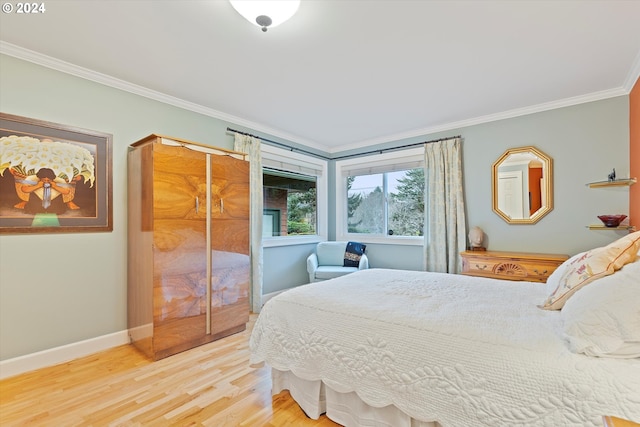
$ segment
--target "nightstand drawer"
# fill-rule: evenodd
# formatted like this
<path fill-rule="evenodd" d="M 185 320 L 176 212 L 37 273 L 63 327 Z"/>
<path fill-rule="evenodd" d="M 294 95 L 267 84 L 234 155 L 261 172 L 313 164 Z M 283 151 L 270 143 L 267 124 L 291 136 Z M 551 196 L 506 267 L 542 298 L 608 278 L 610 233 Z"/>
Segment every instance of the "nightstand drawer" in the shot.
<path fill-rule="evenodd" d="M 463 268 L 462 274 L 518 281 L 523 281 L 546 282 L 547 279 L 559 265 L 569 258 L 567 255 L 511 252 L 484 251 L 466 251 L 461 253 Z"/>

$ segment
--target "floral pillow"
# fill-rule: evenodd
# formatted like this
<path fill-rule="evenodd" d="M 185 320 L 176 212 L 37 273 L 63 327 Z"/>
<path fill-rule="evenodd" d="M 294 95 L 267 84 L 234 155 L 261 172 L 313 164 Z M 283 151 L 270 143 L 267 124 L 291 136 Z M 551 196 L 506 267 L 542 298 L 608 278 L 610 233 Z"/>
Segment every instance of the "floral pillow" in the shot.
<path fill-rule="evenodd" d="M 569 266 L 573 264 L 576 259 L 582 257 L 586 252 L 582 252 L 572 256 L 555 269 L 548 278 L 546 282 L 546 291 L 548 295 L 551 295 L 556 289 L 558 285 L 559 281 L 566 271 Z"/>
<path fill-rule="evenodd" d="M 557 279 L 557 284 L 552 292 L 540 307 L 547 310 L 558 310 L 562 308 L 567 300 L 580 288 L 597 279 L 612 274 L 626 264 L 635 260 L 637 254 L 640 248 L 640 231 L 622 237 L 609 245 L 585 252 L 568 260 L 565 265 L 562 274 L 549 278 L 555 280 L 547 285 L 552 287 Z"/>

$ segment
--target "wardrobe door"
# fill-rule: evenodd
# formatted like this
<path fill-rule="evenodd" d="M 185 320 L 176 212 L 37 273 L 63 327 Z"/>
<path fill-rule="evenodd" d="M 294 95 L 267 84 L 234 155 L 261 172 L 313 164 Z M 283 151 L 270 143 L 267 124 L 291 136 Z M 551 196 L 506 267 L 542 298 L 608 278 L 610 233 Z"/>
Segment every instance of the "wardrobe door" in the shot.
<path fill-rule="evenodd" d="M 186 148 L 155 144 L 153 156 L 154 171 L 153 182 L 153 236 L 154 272 L 153 283 L 154 345 L 157 359 L 179 352 L 208 341 L 206 334 L 207 287 L 206 202 L 206 154 Z"/>
<path fill-rule="evenodd" d="M 211 252 L 212 268 L 211 287 L 211 335 L 222 336 L 244 329 L 249 319 L 249 290 L 250 274 L 249 233 L 249 162 L 226 156 L 211 155 Z"/>

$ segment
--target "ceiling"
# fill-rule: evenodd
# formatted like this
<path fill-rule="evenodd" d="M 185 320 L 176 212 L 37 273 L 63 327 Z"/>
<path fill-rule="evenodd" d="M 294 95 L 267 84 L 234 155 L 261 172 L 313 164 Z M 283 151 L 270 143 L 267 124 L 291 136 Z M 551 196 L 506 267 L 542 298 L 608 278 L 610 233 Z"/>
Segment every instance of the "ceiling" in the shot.
<path fill-rule="evenodd" d="M 226 0 L 129 0 L 47 0 L 45 13 L 26 15 L 7 13 L 0 14 L 0 52 L 37 62 L 217 117 L 264 134 L 286 139 L 330 152 L 335 152 L 588 101 L 628 94 L 640 71 L 640 1 L 564 1 L 427 1 L 303 0 L 294 18 L 264 33 L 241 17 Z"/>

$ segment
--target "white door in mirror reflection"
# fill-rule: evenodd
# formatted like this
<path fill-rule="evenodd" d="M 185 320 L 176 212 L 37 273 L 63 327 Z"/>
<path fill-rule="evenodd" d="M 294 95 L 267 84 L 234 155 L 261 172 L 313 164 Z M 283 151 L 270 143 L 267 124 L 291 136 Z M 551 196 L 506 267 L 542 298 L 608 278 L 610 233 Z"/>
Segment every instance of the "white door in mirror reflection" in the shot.
<path fill-rule="evenodd" d="M 499 196 L 498 201 L 498 208 L 512 219 L 523 219 L 524 215 L 523 196 L 522 171 L 509 171 L 507 172 L 498 172 L 498 192 Z"/>

